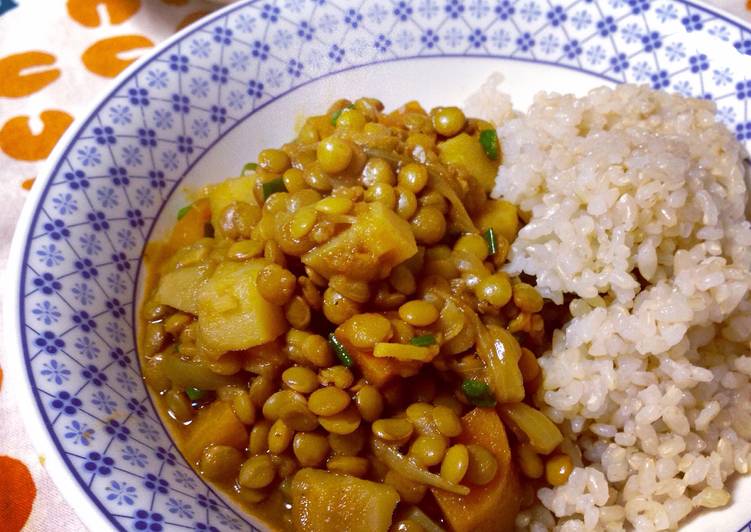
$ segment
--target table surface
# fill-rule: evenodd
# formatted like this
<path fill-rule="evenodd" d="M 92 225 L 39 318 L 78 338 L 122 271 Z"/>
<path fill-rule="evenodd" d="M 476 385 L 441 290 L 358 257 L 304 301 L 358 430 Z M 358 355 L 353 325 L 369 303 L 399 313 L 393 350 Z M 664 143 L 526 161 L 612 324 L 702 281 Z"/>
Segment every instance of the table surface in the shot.
<path fill-rule="evenodd" d="M 4 279 L 10 243 L 20 211 L 41 165 L 65 130 L 128 64 L 179 29 L 209 13 L 217 5 L 201 0 L 38 0 L 0 0 L 0 185 L 3 191 L 3 207 L 0 211 L 0 279 Z M 36 453 L 26 433 L 16 404 L 2 381 L 6 354 L 0 341 L 0 524 L 0 529 L 8 532 L 45 530 L 82 531 L 86 529 L 45 472 L 43 458 Z M 708 0 L 730 12 L 751 21 L 751 0 Z M 29 68 L 32 75 L 19 75 L 20 70 Z"/>

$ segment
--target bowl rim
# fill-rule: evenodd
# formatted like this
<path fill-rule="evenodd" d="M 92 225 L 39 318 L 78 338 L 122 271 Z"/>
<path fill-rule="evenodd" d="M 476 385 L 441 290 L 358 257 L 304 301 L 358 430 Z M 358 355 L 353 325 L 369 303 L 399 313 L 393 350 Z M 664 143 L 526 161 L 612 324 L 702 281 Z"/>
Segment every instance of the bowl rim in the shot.
<path fill-rule="evenodd" d="M 129 79 L 151 63 L 158 55 L 193 33 L 232 12 L 260 2 L 262 0 L 240 0 L 217 9 L 168 37 L 124 69 L 84 109 L 66 130 L 41 166 L 34 185 L 26 198 L 15 227 L 7 258 L 2 301 L 4 313 L 2 326 L 6 365 L 3 384 L 15 399 L 23 419 L 23 424 L 40 461 L 56 487 L 84 525 L 91 530 L 124 529 L 76 477 L 72 466 L 51 434 L 33 392 L 24 356 L 21 316 L 16 303 L 24 296 L 20 284 L 27 243 L 39 203 L 64 155 L 74 140 L 92 120 L 96 114 Z M 751 23 L 719 6 L 710 4 L 704 0 L 680 0 L 676 2 L 710 14 L 751 34 Z M 293 88 L 290 92 L 324 77 L 381 63 L 391 63 L 420 58 L 405 57 L 374 61 L 317 76 Z M 443 53 L 430 58 L 471 57 L 494 59 L 486 54 L 479 55 Z M 240 120 L 216 139 L 221 139 L 244 120 Z M 547 61 L 522 59 L 527 62 L 544 65 Z M 603 76 L 599 76 L 606 82 L 620 83 Z M 216 494 L 214 486 L 204 481 L 210 490 Z M 750 521 L 740 528 L 745 531 L 751 525 Z M 167 430 L 168 437 L 174 441 L 171 431 Z M 550 66 L 567 67 L 552 62 Z M 230 508 L 236 512 L 236 506 L 231 503 Z M 200 160 L 201 155 L 186 171 Z M 735 500 L 731 507 L 740 502 Z M 153 402 L 149 391 L 149 400 Z"/>

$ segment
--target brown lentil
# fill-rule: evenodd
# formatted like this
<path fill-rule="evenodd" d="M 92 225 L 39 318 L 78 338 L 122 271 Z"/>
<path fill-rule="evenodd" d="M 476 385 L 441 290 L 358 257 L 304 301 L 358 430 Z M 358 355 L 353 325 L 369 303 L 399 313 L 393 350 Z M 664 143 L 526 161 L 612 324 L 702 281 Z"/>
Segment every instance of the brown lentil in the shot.
<path fill-rule="evenodd" d="M 354 456 L 333 456 L 327 460 L 326 466 L 329 471 L 350 475 L 357 477 L 363 477 L 367 474 L 369 463 L 366 458 Z"/>
<path fill-rule="evenodd" d="M 351 371 L 345 366 L 338 365 L 325 368 L 319 371 L 319 381 L 322 386 L 326 386 L 333 385 L 341 389 L 348 389 L 354 382 L 354 377 Z"/>
<path fill-rule="evenodd" d="M 341 389 L 329 386 L 324 388 L 319 388 L 311 394 L 308 400 L 308 407 L 311 412 L 319 416 L 332 416 L 343 411 L 349 406 L 351 399 L 348 393 Z"/>
<path fill-rule="evenodd" d="M 285 306 L 285 317 L 291 326 L 298 329 L 305 329 L 309 325 L 311 318 L 311 311 L 309 306 L 305 300 L 299 295 L 295 295 Z"/>
<path fill-rule="evenodd" d="M 320 434 L 305 432 L 301 432 L 294 435 L 293 446 L 293 452 L 299 463 L 304 467 L 313 467 L 320 466 L 325 460 L 329 451 L 329 445 L 326 437 Z"/>
<path fill-rule="evenodd" d="M 276 472 L 270 456 L 266 455 L 257 455 L 250 458 L 242 464 L 238 479 L 239 483 L 244 487 L 254 489 L 259 489 L 268 486 L 274 479 Z"/>
<path fill-rule="evenodd" d="M 402 441 L 407 439 L 412 435 L 414 428 L 411 422 L 406 419 L 394 418 L 389 419 L 380 419 L 372 423 L 372 428 L 373 434 L 382 439 L 388 441 Z"/>
<path fill-rule="evenodd" d="M 566 483 L 574 468 L 572 460 L 568 455 L 562 454 L 557 454 L 548 458 L 545 464 L 545 476 L 548 483 L 555 487 L 556 486 L 560 486 Z"/>
<path fill-rule="evenodd" d="M 268 435 L 268 448 L 271 453 L 280 454 L 284 452 L 289 447 L 295 432 L 281 419 L 277 419 L 271 426 Z"/>
<path fill-rule="evenodd" d="M 448 481 L 457 484 L 462 481 L 467 472 L 469 464 L 469 453 L 467 447 L 462 444 L 457 444 L 452 446 L 447 450 L 441 465 L 440 473 L 443 478 Z"/>
<path fill-rule="evenodd" d="M 352 433 L 359 427 L 361 420 L 359 413 L 354 405 L 351 405 L 344 410 L 334 415 L 325 417 L 320 417 L 319 422 L 324 429 L 331 433 L 345 435 Z"/>
<path fill-rule="evenodd" d="M 487 484 L 494 479 L 498 469 L 497 458 L 485 448 L 479 445 L 469 444 L 467 448 L 469 456 L 469 464 L 466 476 L 467 480 L 473 484 L 481 486 Z"/>
<path fill-rule="evenodd" d="M 384 409 L 384 402 L 380 392 L 373 386 L 369 385 L 365 385 L 355 394 L 355 403 L 363 419 L 368 422 L 372 422 L 379 418 Z"/>
<path fill-rule="evenodd" d="M 399 317 L 405 322 L 413 326 L 420 327 L 425 327 L 430 325 L 438 319 L 439 313 L 437 309 L 431 304 L 425 301 L 419 300 L 414 300 L 406 303 L 399 307 Z"/>
<path fill-rule="evenodd" d="M 268 437 L 271 426 L 271 422 L 267 420 L 259 420 L 253 427 L 250 432 L 248 450 L 251 455 L 262 454 L 268 450 Z"/>
<path fill-rule="evenodd" d="M 299 366 L 294 366 L 285 370 L 282 374 L 282 381 L 291 389 L 297 392 L 305 394 L 313 392 L 318 386 L 318 382 L 317 375 L 311 370 L 305 367 Z"/>

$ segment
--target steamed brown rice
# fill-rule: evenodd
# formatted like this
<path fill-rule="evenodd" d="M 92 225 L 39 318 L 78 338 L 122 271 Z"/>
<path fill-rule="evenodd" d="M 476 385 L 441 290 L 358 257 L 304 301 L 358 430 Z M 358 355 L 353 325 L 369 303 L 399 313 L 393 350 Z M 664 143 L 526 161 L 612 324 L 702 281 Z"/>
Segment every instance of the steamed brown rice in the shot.
<path fill-rule="evenodd" d="M 540 359 L 545 377 L 537 402 L 566 434 L 565 450 L 574 456 L 577 467 L 564 486 L 540 489 L 538 506 L 519 515 L 517 526 L 533 530 L 674 530 L 694 510 L 729 505 L 728 477 L 748 472 L 751 459 L 751 295 L 751 225 L 746 217 L 747 191 L 743 149 L 728 130 L 716 121 L 713 104 L 634 86 L 596 89 L 583 98 L 541 93 L 527 114 L 512 116 L 508 98 L 495 92 L 493 79 L 467 103 L 473 113 L 481 106 L 502 124 L 498 131 L 505 155 L 494 193 L 518 204 L 531 217 L 512 246 L 508 271 L 536 276 L 539 291 L 559 303 L 570 293 L 572 320 L 554 336 L 553 348 Z"/>

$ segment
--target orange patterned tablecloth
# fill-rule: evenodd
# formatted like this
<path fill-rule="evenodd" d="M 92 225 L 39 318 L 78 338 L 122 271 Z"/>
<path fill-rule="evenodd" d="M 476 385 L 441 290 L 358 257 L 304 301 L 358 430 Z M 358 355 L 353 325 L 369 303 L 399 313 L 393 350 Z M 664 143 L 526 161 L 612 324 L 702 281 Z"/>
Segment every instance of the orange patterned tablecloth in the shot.
<path fill-rule="evenodd" d="M 0 0 L 0 186 L 3 192 L 0 213 L 0 279 L 4 278 L 10 241 L 23 203 L 38 171 L 65 130 L 127 65 L 174 32 L 211 11 L 216 5 L 200 0 Z M 7 389 L 2 388 L 4 353 L 0 344 L 0 531 L 37 530 L 77 531 L 85 529 L 73 510 L 64 500 L 44 470 L 43 458 L 38 456 L 25 433 L 18 409 Z M 714 0 L 710 2 L 751 21 L 751 0 Z"/>
<path fill-rule="evenodd" d="M 3 207 L 0 211 L 0 279 L 4 279 L 10 241 L 24 201 L 38 171 L 65 130 L 113 80 L 125 67 L 179 29 L 215 9 L 217 4 L 196 0 L 0 0 L 0 183 Z M 0 531 L 39 530 L 75 531 L 86 530 L 72 508 L 67 504 L 44 470 L 42 457 L 38 456 L 27 436 L 17 407 L 6 386 L 0 389 Z M 0 387 L 5 355 L 0 344 Z"/>

